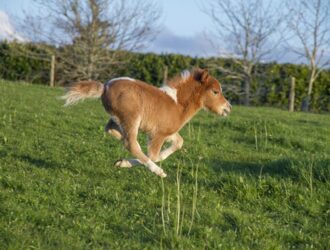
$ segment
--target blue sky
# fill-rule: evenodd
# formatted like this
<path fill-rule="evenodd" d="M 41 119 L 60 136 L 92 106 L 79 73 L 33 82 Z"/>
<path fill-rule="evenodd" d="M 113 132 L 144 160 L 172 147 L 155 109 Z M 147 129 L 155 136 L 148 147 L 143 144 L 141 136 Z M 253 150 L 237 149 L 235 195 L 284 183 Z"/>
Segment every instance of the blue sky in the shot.
<path fill-rule="evenodd" d="M 202 13 L 198 5 L 198 0 L 157 0 L 163 11 L 162 18 L 161 17 L 162 25 L 161 31 L 157 37 L 144 51 L 150 51 L 160 53 L 165 52 L 186 54 L 194 56 L 201 56 L 214 55 L 215 51 L 206 38 L 205 33 L 212 23 L 207 16 Z M 31 6 L 32 0 L 0 0 L 0 9 L 8 15 L 11 22 L 17 17 L 21 17 L 25 11 L 31 13 L 31 12 L 36 11 Z"/>
<path fill-rule="evenodd" d="M 199 10 L 198 4 L 196 0 L 158 0 L 159 5 L 163 8 L 163 17 L 164 25 L 172 31 L 173 33 L 178 34 L 185 36 L 192 36 L 197 33 L 203 30 L 210 25 L 210 20 Z M 31 6 L 32 0 L 0 0 L 0 9 L 11 15 L 16 16 L 21 16 L 24 11 L 33 11 L 33 8 Z"/>
<path fill-rule="evenodd" d="M 154 41 L 146 48 L 142 51 L 161 53 L 176 53 L 194 56 L 214 56 L 219 55 L 217 50 L 211 45 L 206 34 L 211 32 L 213 24 L 210 19 L 200 9 L 199 5 L 203 0 L 154 0 L 159 4 L 162 9 L 163 14 L 161 19 L 162 27 L 160 32 Z M 32 0 L 0 0 L 0 40 L 3 36 L 4 30 L 15 30 L 14 23 L 16 17 L 22 17 L 24 12 L 32 13 L 36 11 L 32 6 Z M 290 62 L 297 63 L 299 62 L 294 54 L 283 49 L 279 51 L 274 51 L 272 54 L 270 59 L 277 60 L 284 62 Z M 220 44 L 223 46 L 227 44 Z"/>
<path fill-rule="evenodd" d="M 15 16 L 20 16 L 23 14 L 23 10 L 28 11 L 32 10 L 31 9 L 31 0 L 0 0 L 0 10 L 2 10 L 8 14 L 8 15 Z"/>
<path fill-rule="evenodd" d="M 164 13 L 165 26 L 171 29 L 175 34 L 185 36 L 193 36 L 197 33 L 199 33 L 206 29 L 210 24 L 209 19 L 199 10 L 198 4 L 196 0 L 159 0 L 162 4 L 163 9 Z"/>

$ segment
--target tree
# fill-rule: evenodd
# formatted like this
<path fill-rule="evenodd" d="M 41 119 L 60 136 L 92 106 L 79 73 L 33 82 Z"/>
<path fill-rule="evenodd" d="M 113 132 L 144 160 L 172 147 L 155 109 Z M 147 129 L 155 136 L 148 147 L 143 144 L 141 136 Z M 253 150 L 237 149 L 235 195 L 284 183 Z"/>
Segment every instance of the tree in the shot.
<path fill-rule="evenodd" d="M 248 1 L 244 0 L 209 0 L 202 7 L 203 11 L 209 16 L 215 25 L 213 35 L 210 39 L 213 44 L 225 44 L 226 48 L 220 46 L 222 56 L 230 57 L 236 65 L 236 70 L 227 69 L 219 66 L 218 67 L 223 73 L 227 74 L 232 78 L 240 79 L 243 83 L 241 91 L 244 96 L 244 104 L 249 106 L 251 95 L 251 86 L 253 79 L 253 71 L 255 66 L 262 60 L 271 54 L 279 43 L 280 39 L 279 35 L 275 36 L 282 22 L 283 18 L 278 10 L 279 6 L 274 6 L 274 1 L 252 0 Z"/>
<path fill-rule="evenodd" d="M 57 68 L 61 68 L 62 75 L 60 77 L 62 81 L 85 79 L 99 79 L 106 71 L 109 78 L 113 74 L 114 68 L 124 62 L 125 51 L 130 51 L 138 49 L 144 46 L 153 38 L 158 26 L 157 21 L 160 16 L 160 11 L 156 4 L 150 0 L 145 1 L 127 0 L 34 0 L 40 11 L 36 14 L 27 14 L 22 26 L 29 34 L 30 39 L 37 42 L 52 44 L 56 46 Z"/>
<path fill-rule="evenodd" d="M 324 68 L 328 67 L 330 64 L 330 53 L 329 49 L 330 43 L 330 0 L 290 0 L 287 4 L 290 15 L 288 16 L 287 23 L 292 35 L 288 42 L 292 51 L 296 53 L 297 55 L 306 59 L 308 63 L 310 72 L 308 82 L 307 97 L 303 103 L 302 109 L 306 111 L 310 110 L 310 105 L 314 83 Z M 296 46 L 297 42 L 300 46 Z"/>

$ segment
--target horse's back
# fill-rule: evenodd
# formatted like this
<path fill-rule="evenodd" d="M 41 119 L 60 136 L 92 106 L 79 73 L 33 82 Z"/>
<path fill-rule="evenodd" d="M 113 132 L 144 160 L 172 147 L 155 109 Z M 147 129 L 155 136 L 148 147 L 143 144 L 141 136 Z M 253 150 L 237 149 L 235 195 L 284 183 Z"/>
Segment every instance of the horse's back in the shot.
<path fill-rule="evenodd" d="M 141 123 L 141 130 L 148 131 L 155 129 L 155 127 L 162 128 L 161 124 L 165 124 L 172 120 L 168 118 L 176 114 L 172 114 L 176 111 L 175 107 L 176 103 L 169 96 L 156 87 L 139 80 L 133 80 L 135 81 L 123 79 L 110 82 L 106 87 L 106 89 L 102 97 L 102 101 L 105 108 L 109 113 L 116 116 L 121 120 L 136 119 L 140 119 Z M 175 123 L 171 125 L 175 127 Z"/>

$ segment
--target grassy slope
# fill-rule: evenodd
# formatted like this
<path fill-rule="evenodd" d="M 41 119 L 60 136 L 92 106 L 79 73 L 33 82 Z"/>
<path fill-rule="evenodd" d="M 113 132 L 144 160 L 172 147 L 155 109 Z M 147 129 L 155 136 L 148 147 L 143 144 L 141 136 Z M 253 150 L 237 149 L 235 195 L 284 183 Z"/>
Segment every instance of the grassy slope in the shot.
<path fill-rule="evenodd" d="M 285 249 L 293 247 L 304 248 L 325 248 L 329 245 L 330 185 L 330 132 L 330 116 L 300 113 L 291 114 L 277 109 L 234 107 L 232 115 L 225 119 L 202 112 L 180 132 L 185 139 L 184 149 L 161 164 L 169 176 L 163 181 L 142 167 L 131 169 L 117 169 L 112 166 L 114 161 L 128 155 L 119 143 L 104 133 L 103 128 L 107 120 L 107 115 L 98 101 L 89 101 L 66 109 L 61 107 L 62 102 L 55 98 L 62 94 L 62 89 L 50 89 L 46 87 L 2 82 L 0 84 L 0 248 L 60 248 L 64 249 L 97 248 L 146 249 L 161 248 L 217 248 Z"/>

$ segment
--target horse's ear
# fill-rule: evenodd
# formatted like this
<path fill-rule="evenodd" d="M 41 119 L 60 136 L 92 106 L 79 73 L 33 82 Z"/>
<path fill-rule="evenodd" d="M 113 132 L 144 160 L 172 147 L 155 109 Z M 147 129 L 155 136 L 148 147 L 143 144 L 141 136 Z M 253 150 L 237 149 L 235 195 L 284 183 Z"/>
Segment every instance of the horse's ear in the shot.
<path fill-rule="evenodd" d="M 202 83 L 207 83 L 209 78 L 209 73 L 207 69 L 199 69 L 198 72 L 196 79 L 197 80 L 201 82 Z"/>
<path fill-rule="evenodd" d="M 202 73 L 201 80 L 202 83 L 204 83 L 208 82 L 209 77 L 209 73 L 207 69 L 204 69 Z"/>

